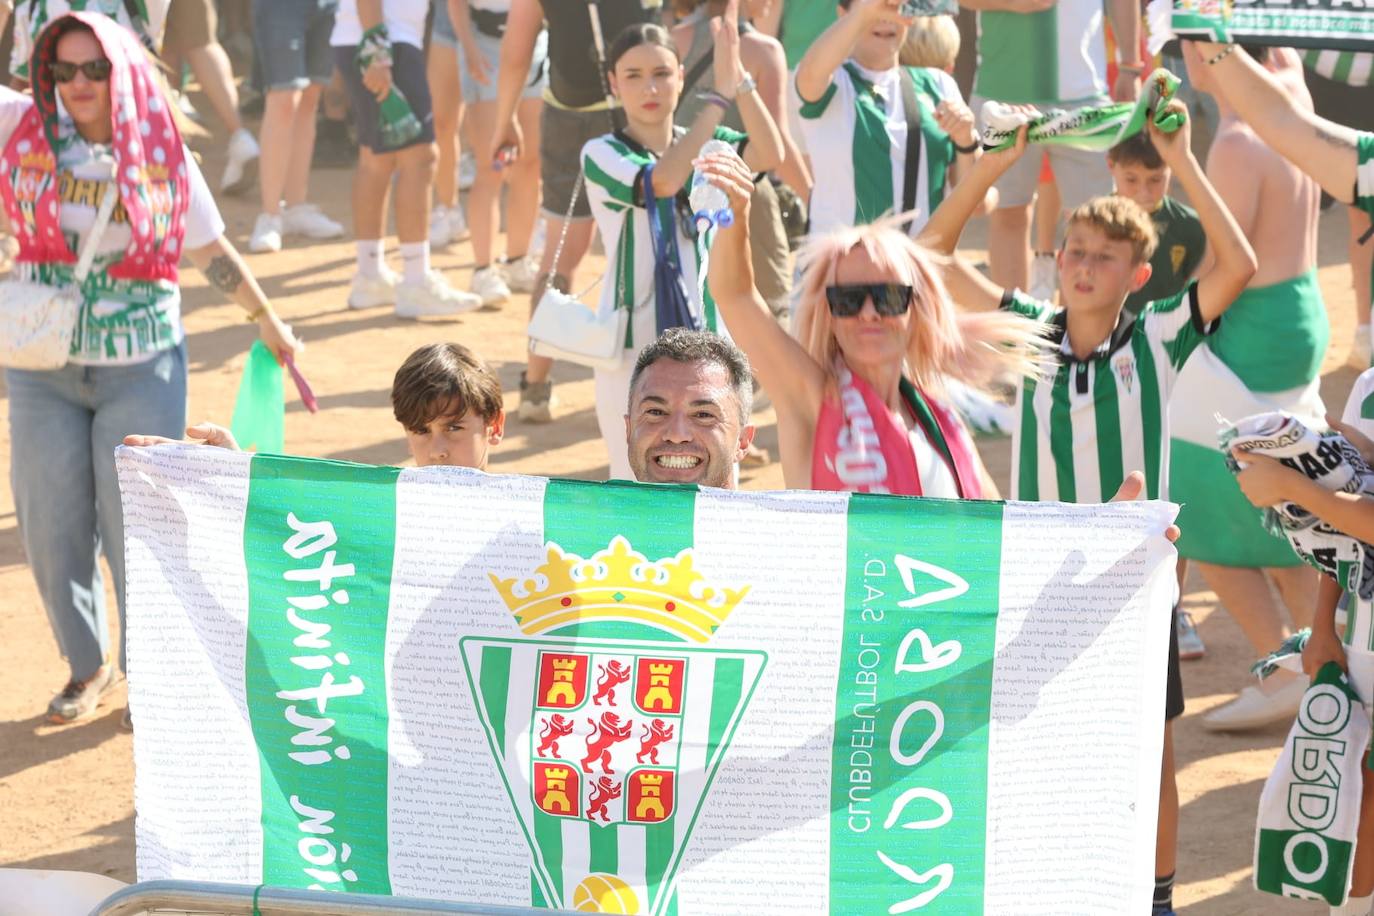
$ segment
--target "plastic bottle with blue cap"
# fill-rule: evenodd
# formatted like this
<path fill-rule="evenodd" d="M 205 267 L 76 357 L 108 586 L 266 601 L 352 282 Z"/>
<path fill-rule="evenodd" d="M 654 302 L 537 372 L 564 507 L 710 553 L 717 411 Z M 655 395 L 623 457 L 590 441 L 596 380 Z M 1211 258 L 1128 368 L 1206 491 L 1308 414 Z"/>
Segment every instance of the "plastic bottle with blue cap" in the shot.
<path fill-rule="evenodd" d="M 723 190 L 710 182 L 709 178 L 698 169 L 693 172 L 689 195 L 689 201 L 696 229 L 700 234 L 712 228 L 727 228 L 733 224 L 734 214 L 729 205 L 729 198 Z M 734 152 L 734 147 L 721 139 L 712 139 L 703 144 L 698 155 L 702 158 L 724 152 Z"/>

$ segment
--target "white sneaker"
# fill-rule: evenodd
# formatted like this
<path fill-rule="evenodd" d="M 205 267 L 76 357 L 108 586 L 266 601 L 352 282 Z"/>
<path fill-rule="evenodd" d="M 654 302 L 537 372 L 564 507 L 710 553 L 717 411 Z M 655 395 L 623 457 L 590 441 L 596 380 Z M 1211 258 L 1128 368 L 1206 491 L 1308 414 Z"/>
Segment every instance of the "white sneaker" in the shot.
<path fill-rule="evenodd" d="M 1304 675 L 1290 677 L 1289 682 L 1267 694 L 1255 685 L 1245 687 L 1237 698 L 1229 703 L 1212 711 L 1203 717 L 1203 725 L 1212 731 L 1235 731 L 1253 729 L 1279 722 L 1287 722 L 1296 715 L 1310 680 Z"/>
<path fill-rule="evenodd" d="M 220 192 L 226 195 L 233 195 L 243 193 L 250 189 L 256 177 L 260 153 L 260 149 L 253 135 L 245 129 L 241 128 L 231 136 L 228 147 L 226 165 L 221 179 Z"/>
<path fill-rule="evenodd" d="M 1057 266 L 1055 257 L 1051 255 L 1035 255 L 1032 262 L 1028 293 L 1031 298 L 1044 301 L 1053 301 L 1057 286 Z"/>
<path fill-rule="evenodd" d="M 471 152 L 466 150 L 461 153 L 457 169 L 457 181 L 459 189 L 465 191 L 470 190 L 475 181 L 477 171 L 475 157 Z"/>
<path fill-rule="evenodd" d="M 481 297 L 482 307 L 490 309 L 498 308 L 508 301 L 512 291 L 505 281 L 499 268 L 490 265 L 474 272 L 471 280 L 470 289 L 473 294 Z"/>
<path fill-rule="evenodd" d="M 281 214 L 260 213 L 256 219 L 249 243 L 249 250 L 255 253 L 276 252 L 282 249 L 283 219 Z"/>
<path fill-rule="evenodd" d="M 448 226 L 451 240 L 457 242 L 467 241 L 470 234 L 464 211 L 460 203 L 451 208 L 447 209 Z"/>
<path fill-rule="evenodd" d="M 1190 614 L 1180 609 L 1177 613 L 1177 640 L 1180 660 L 1195 660 L 1203 658 L 1206 653 L 1206 647 L 1198 632 Z"/>
<path fill-rule="evenodd" d="M 396 288 L 396 313 L 398 317 L 411 318 L 439 315 L 452 315 L 475 310 L 481 306 L 483 300 L 475 294 L 453 289 L 438 271 L 431 270 L 424 284 L 409 284 L 402 282 Z"/>
<path fill-rule="evenodd" d="M 354 275 L 350 287 L 348 306 L 352 309 L 363 309 L 396 304 L 398 297 L 397 290 L 401 277 L 395 272 L 384 266 L 379 277 L 368 277 L 359 272 Z"/>
<path fill-rule="evenodd" d="M 282 216 L 283 232 L 288 235 L 299 236 L 315 240 L 324 240 L 340 238 L 345 234 L 343 225 L 324 214 L 316 205 L 308 202 L 284 208 Z"/>
<path fill-rule="evenodd" d="M 531 294 L 537 280 L 538 266 L 529 256 L 510 261 L 504 262 L 502 270 L 506 284 L 512 293 Z"/>
<path fill-rule="evenodd" d="M 437 204 L 432 207 L 429 231 L 429 243 L 432 250 L 448 246 L 454 240 L 450 228 L 449 207 Z"/>

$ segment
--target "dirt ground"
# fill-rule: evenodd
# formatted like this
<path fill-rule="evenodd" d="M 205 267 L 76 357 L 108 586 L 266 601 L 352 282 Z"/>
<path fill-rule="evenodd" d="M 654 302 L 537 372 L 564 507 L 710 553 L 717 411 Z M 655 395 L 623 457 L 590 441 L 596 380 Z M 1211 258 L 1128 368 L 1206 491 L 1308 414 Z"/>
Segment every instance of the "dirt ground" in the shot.
<path fill-rule="evenodd" d="M 67 676 L 23 555 L 10 492 L 3 486 L 0 496 L 0 866 L 90 871 L 135 880 L 132 740 L 117 728 L 125 701 L 122 684 L 89 721 L 62 728 L 45 725 L 40 714 Z M 371 463 L 404 464 L 407 452 L 387 403 L 392 374 L 406 354 L 423 343 L 449 338 L 472 346 L 497 366 L 505 390 L 515 392 L 523 362 L 526 301 L 521 296 L 503 311 L 420 323 L 396 320 L 389 308 L 350 312 L 345 301 L 353 254 L 351 240 L 330 244 L 292 245 L 277 255 L 248 255 L 249 264 L 278 308 L 308 345 L 301 365 L 319 397 L 321 412 L 311 417 L 292 396 L 286 419 L 287 450 L 296 454 Z M 1176 727 L 1182 818 L 1176 903 L 1189 914 L 1318 912 L 1317 908 L 1258 895 L 1249 887 L 1253 828 L 1258 795 L 1287 729 L 1284 725 L 1245 735 L 1213 735 L 1202 728 L 1201 714 L 1229 699 L 1245 682 L 1251 653 L 1236 625 L 1194 575 L 1184 599 L 1209 647 L 1206 659 L 1184 664 L 1188 709 Z M 493 470 L 589 478 L 605 477 L 607 466 L 595 419 L 590 371 L 561 365 L 557 371 L 558 421 L 549 427 L 509 423 L 506 440 L 495 453 Z M 228 422 L 253 329 L 189 266 L 183 274 L 191 372 L 190 418 Z M 1337 206 L 1322 218 L 1321 277 L 1333 334 L 1322 384 L 1328 405 L 1339 411 L 1356 373 L 1346 362 L 1355 321 L 1346 256 L 1346 217 Z M 349 172 L 316 171 L 310 195 L 330 216 L 349 223 Z M 256 207 L 251 201 L 222 201 L 229 237 L 245 248 Z M 436 254 L 436 265 L 465 286 L 471 271 L 471 249 L 463 243 Z M 979 443 L 994 475 L 1005 485 L 1009 464 L 1009 439 Z M 216 180 L 222 167 L 222 138 L 196 142 L 208 176 Z M 781 487 L 777 463 L 745 473 L 745 487 Z M 770 411 L 758 414 L 761 444 L 777 456 L 776 424 Z M 8 468 L 10 446 L 7 424 L 0 427 L 0 467 Z M 594 277 L 602 261 L 589 258 L 582 281 Z M 969 241 L 979 246 L 983 227 L 973 226 Z M 0 403 L 8 403 L 0 382 Z"/>

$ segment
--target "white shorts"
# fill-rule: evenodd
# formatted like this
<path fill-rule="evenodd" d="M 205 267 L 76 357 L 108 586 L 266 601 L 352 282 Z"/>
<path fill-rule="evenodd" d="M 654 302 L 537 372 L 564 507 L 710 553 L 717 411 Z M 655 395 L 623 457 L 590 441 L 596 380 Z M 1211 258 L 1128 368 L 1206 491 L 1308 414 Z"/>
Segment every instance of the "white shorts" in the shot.
<path fill-rule="evenodd" d="M 1047 153 L 1061 197 L 1063 211 L 1069 211 L 1095 197 L 1111 193 L 1113 185 L 1107 165 L 1105 152 L 1093 152 L 1056 145 L 1031 147 L 996 183 L 999 196 L 998 208 L 1022 207 L 1030 204 L 1034 198 L 1041 173 L 1043 156 Z M 982 108 L 988 100 L 975 95 L 970 100 L 976 122 L 982 124 Z M 1059 106 L 1069 110 L 1104 103 L 1106 98 L 1073 105 Z"/>

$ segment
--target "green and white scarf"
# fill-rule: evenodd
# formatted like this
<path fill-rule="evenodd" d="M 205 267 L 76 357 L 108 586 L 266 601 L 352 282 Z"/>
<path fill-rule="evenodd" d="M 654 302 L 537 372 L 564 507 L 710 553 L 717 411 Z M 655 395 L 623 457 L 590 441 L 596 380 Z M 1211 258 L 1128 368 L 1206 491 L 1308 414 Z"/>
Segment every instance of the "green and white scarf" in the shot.
<path fill-rule="evenodd" d="M 1069 110 L 1055 108 L 1035 116 L 996 102 L 987 102 L 983 109 L 983 143 L 986 150 L 1001 150 L 1012 145 L 1021 126 L 1029 124 L 1028 142 L 1034 144 L 1059 145 L 1094 151 L 1104 151 L 1141 131 L 1151 122 L 1164 132 L 1172 132 L 1182 125 L 1183 117 L 1178 113 L 1163 110 L 1178 90 L 1179 79 L 1161 67 L 1150 74 L 1138 99 L 1133 102 L 1112 103 Z"/>

